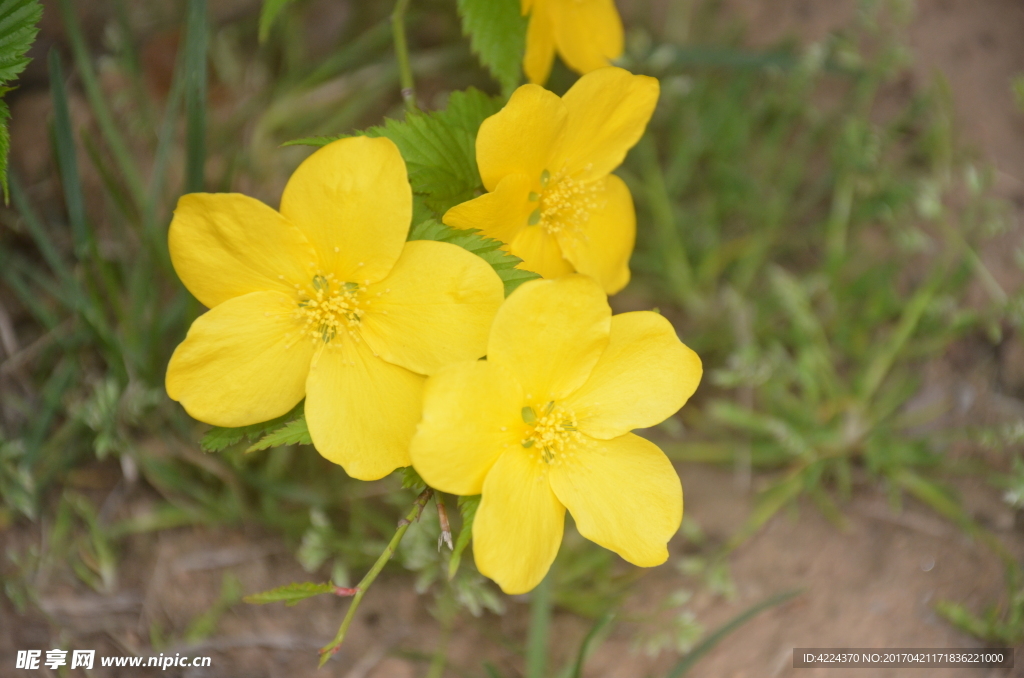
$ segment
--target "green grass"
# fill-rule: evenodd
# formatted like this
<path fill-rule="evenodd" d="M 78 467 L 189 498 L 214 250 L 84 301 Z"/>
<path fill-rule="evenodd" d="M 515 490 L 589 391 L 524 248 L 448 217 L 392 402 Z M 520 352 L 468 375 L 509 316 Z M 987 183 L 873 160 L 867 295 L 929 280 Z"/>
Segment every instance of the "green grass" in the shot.
<path fill-rule="evenodd" d="M 883 94 L 907 67 L 898 28 L 881 29 L 887 23 L 866 21 L 782 61 L 783 51 L 759 61 L 733 47 L 736 58 L 699 60 L 700 46 L 687 47 L 688 59 L 664 59 L 664 45 L 633 55 L 637 68 L 660 76 L 664 89 L 659 111 L 645 141 L 631 154 L 624 173 L 637 199 L 641 228 L 634 262 L 639 283 L 680 326 L 682 335 L 709 367 L 696 407 L 688 406 L 681 415 L 698 439 L 666 446 L 676 458 L 733 463 L 741 478 L 753 469 L 774 471 L 777 478 L 762 494 L 746 526 L 724 546 L 730 551 L 796 497 L 807 496 L 829 517 L 841 522 L 841 507 L 860 474 L 889 486 L 894 503 L 907 493 L 976 531 L 939 481 L 944 470 L 941 438 L 924 431 L 944 411 L 908 411 L 905 406 L 918 389 L 920 367 L 958 338 L 986 332 L 996 341 L 1009 299 L 979 261 L 974 246 L 1002 223 L 1002 207 L 987 195 L 987 171 L 956 150 L 943 82 L 907 96 L 902 109 L 883 118 L 877 114 Z M 982 308 L 966 303 L 969 285 L 979 285 L 989 296 Z M 720 57 L 728 47 L 708 45 L 709 54 Z"/>
<path fill-rule="evenodd" d="M 923 364 L 962 336 L 998 337 L 1004 325 L 1024 325 L 1024 292 L 1002 290 L 977 258 L 977 245 L 1002 226 L 1003 208 L 989 196 L 989 170 L 957 149 L 944 83 L 907 95 L 896 113 L 880 105 L 908 66 L 899 24 L 862 15 L 860 22 L 814 46 L 751 52 L 708 9 L 689 15 L 689 35 L 703 36 L 678 45 L 642 25 L 632 30 L 626 66 L 661 78 L 662 98 L 648 133 L 620 170 L 637 203 L 639 231 L 629 295 L 661 308 L 708 369 L 697 397 L 680 415 L 691 435 L 673 441 L 671 424 L 663 429 L 664 448 L 676 459 L 731 465 L 742 480 L 757 472 L 770 479 L 746 525 L 727 542 L 706 547 L 700 570 L 720 593 L 730 589 L 722 559 L 784 507 L 804 496 L 840 525 L 844 502 L 865 482 L 887 487 L 894 505 L 911 495 L 999 550 L 997 545 L 963 510 L 946 482 L 955 476 L 942 451 L 950 435 L 934 426 L 942 411 L 907 410 Z M 266 27 L 261 45 L 257 13 L 212 26 L 204 0 L 182 2 L 163 28 L 180 30 L 182 48 L 166 90 L 155 94 L 122 3 L 114 2 L 116 39 L 105 63 L 126 84 L 111 98 L 97 71 L 97 50 L 80 29 L 72 2 L 58 6 L 71 52 L 49 54 L 53 166 L 61 204 L 51 204 L 12 176 L 12 208 L 0 237 L 0 280 L 30 356 L 13 366 L 0 427 L 0 526 L 48 515 L 59 526 L 44 553 L 16 552 L 0 570 L 8 596 L 20 607 L 32 604 L 35 574 L 63 566 L 95 591 L 110 590 L 119 567 L 116 543 L 129 534 L 189 524 L 263 523 L 288 537 L 308 571 L 329 569 L 336 584 L 346 585 L 375 561 L 413 497 L 393 478 L 391 496 L 359 500 L 361 485 L 307 447 L 289 446 L 245 454 L 264 428 L 208 454 L 198 448 L 202 431 L 162 392 L 165 363 L 200 308 L 176 280 L 166 248 L 166 226 L 182 192 L 244 188 L 273 204 L 281 183 L 305 152 L 279 144 L 300 137 L 345 134 L 403 114 L 386 4 L 358 3 L 334 46 L 316 51 L 304 44 L 301 2 L 286 6 Z M 550 599 L 537 595 L 528 675 L 542 675 L 548 666 L 543 631 L 553 605 L 602 621 L 622 603 L 638 575 L 619 572 L 611 555 L 568 532 L 551 579 Z M 499 87 L 475 61 L 450 2 L 426 0 L 412 4 L 408 20 L 412 67 L 420 102 L 437 108 L 451 90 L 475 86 L 497 95 Z M 501 610 L 504 603 L 466 561 L 448 585 L 449 560 L 435 550 L 436 526 L 417 522 L 399 548 L 398 559 L 435 598 L 437 617 L 448 629 L 458 610 Z M 103 519 L 94 499 L 65 489 L 73 470 L 116 460 L 161 496 L 152 514 L 120 522 Z M 982 638 L 1019 638 L 1021 598 L 1016 592 L 1005 614 L 976 619 L 960 608 L 946 607 L 946 616 Z M 81 89 L 94 125 L 75 127 L 68 82 Z M 236 595 L 226 581 L 224 598 L 192 633 L 209 633 Z M 575 672 L 609 625 L 598 625 L 575 657 Z M 982 306 L 966 303 L 971 285 L 986 293 Z M 556 69 L 553 88 L 568 86 L 567 72 Z M 444 670 L 442 653 L 431 658 L 434 674 Z"/>

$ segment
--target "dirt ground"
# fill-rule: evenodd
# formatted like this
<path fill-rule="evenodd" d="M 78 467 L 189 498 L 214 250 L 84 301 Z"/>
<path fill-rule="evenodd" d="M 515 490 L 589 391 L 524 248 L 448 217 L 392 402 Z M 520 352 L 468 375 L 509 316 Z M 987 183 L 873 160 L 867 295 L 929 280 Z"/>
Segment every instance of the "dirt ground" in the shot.
<path fill-rule="evenodd" d="M 730 563 L 737 594 L 731 602 L 702 590 L 689 605 L 702 624 L 711 629 L 768 595 L 797 587 L 805 593 L 757 617 L 704 658 L 689 675 L 699 678 L 870 677 L 932 675 L 928 669 L 878 670 L 793 669 L 793 647 L 975 647 L 979 643 L 938 618 L 933 605 L 940 599 L 962 602 L 977 611 L 1002 594 L 1002 572 L 990 550 L 910 500 L 899 515 L 890 511 L 883 488 L 861 484 L 847 510 L 848 528 L 841 532 L 810 505 L 778 516 L 734 553 Z M 154 614 L 181 628 L 217 599 L 225 571 L 236 575 L 247 593 L 312 578 L 299 567 L 287 546 L 271 534 L 241 530 L 185 528 L 129 539 L 123 547 L 120 592 L 103 598 L 56 582 L 42 589 L 41 612 L 18 617 L 5 597 L 0 596 L 0 676 L 31 674 L 12 670 L 16 649 L 47 648 L 60 641 L 108 655 L 149 653 L 148 620 Z M 417 678 L 426 674 L 426 663 L 409 657 L 410 652 L 430 653 L 438 639 L 437 623 L 427 610 L 430 600 L 415 594 L 411 579 L 389 570 L 368 594 L 343 650 L 320 672 L 315 671 L 316 649 L 332 637 L 347 603 L 315 598 L 296 607 L 235 605 L 224 617 L 215 635 L 201 644 L 163 651 L 213 656 L 212 668 L 160 672 L 184 678 L 337 676 L 341 678 Z M 1010 77 L 1024 71 L 1024 4 L 1017 0 L 919 0 L 908 37 L 915 56 L 912 86 L 925 86 L 939 73 L 949 80 L 962 141 L 997 168 L 996 193 L 1016 207 L 1014 229 L 990 246 L 983 256 L 1001 283 L 1013 289 L 1021 282 L 1011 254 L 1021 239 L 1024 210 L 1024 116 L 1012 108 Z M 929 373 L 923 397 L 949 398 L 956 421 L 994 421 L 1024 415 L 1024 351 L 1018 338 L 995 353 L 959 348 Z M 749 22 L 752 45 L 768 45 L 789 34 L 813 42 L 849 20 L 856 8 L 855 0 L 725 0 L 724 11 Z M 738 490 L 729 471 L 701 466 L 680 466 L 688 514 L 712 539 L 725 540 L 742 522 L 751 507 L 750 493 Z M 516 599 L 504 617 L 463 618 L 451 640 L 451 664 L 479 677 L 486 659 L 510 676 L 521 659 L 495 639 L 525 635 L 527 601 Z M 587 678 L 635 678 L 664 675 L 674 658 L 667 654 L 654 659 L 632 650 L 632 630 L 627 623 L 614 632 L 589 660 Z M 965 481 L 958 486 L 974 518 L 997 534 L 1018 557 L 1024 557 L 1024 538 L 998 491 L 981 482 Z M 637 587 L 628 612 L 641 618 L 688 580 L 671 563 L 648 573 Z M 555 658 L 566 658 L 589 627 L 586 621 L 559 611 L 551 635 Z M 1024 656 L 1013 670 L 944 669 L 939 674 L 950 678 L 1024 676 Z M 40 538 L 39 528 L 0 532 L 0 544 L 22 546 Z M 94 670 L 89 676 L 157 676 L 153 669 Z M 674 556 L 682 556 L 683 543 L 673 543 Z"/>

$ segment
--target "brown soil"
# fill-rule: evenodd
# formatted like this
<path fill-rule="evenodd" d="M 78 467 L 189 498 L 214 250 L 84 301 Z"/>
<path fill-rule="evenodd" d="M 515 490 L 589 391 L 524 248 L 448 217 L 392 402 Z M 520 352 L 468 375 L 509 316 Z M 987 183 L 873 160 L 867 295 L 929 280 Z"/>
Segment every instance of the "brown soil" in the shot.
<path fill-rule="evenodd" d="M 1000 562 L 984 546 L 909 500 L 900 514 L 890 510 L 883 488 L 861 485 L 845 510 L 848 526 L 840 531 L 809 504 L 778 516 L 734 553 L 730 562 L 737 595 L 730 601 L 701 589 L 689 605 L 702 624 L 711 629 L 768 595 L 792 588 L 806 589 L 799 597 L 754 619 L 702 660 L 690 675 L 699 678 L 925 676 L 930 670 L 835 670 L 791 668 L 793 647 L 975 647 L 980 643 L 936 617 L 934 602 L 944 599 L 965 603 L 976 611 L 1003 595 Z M 123 546 L 118 593 L 102 597 L 57 582 L 41 584 L 40 611 L 18 616 L 4 596 L 0 598 L 0 675 L 35 675 L 13 669 L 16 650 L 73 644 L 106 655 L 149 654 L 149 621 L 160 619 L 177 634 L 217 599 L 225 571 L 237 575 L 246 593 L 310 578 L 297 564 L 289 548 L 269 533 L 196 527 L 128 539 Z M 347 604 L 339 599 L 315 599 L 293 607 L 236 605 L 223 618 L 215 636 L 197 645 L 163 651 L 213 656 L 212 668 L 160 672 L 164 676 L 411 678 L 425 675 L 426 664 L 396 650 L 430 652 L 438 640 L 438 624 L 428 612 L 429 598 L 416 596 L 410 579 L 393 570 L 383 576 L 368 595 L 344 648 L 322 672 L 315 671 L 316 649 L 332 636 Z M 1018 222 L 1024 207 L 1024 116 L 1012 108 L 1009 79 L 1024 70 L 1024 6 L 1017 0 L 921 0 L 908 35 L 915 55 L 914 86 L 924 86 L 939 72 L 948 79 L 963 140 L 997 168 L 996 193 L 1014 203 Z M 968 351 L 970 359 L 936 367 L 927 389 L 958 404 L 956 418 L 977 420 L 1021 416 L 1024 403 L 1009 396 L 1024 389 L 1024 354 L 1011 347 L 995 358 Z M 768 45 L 789 34 L 813 42 L 848 21 L 857 6 L 853 0 L 725 0 L 724 10 L 750 23 L 752 44 Z M 463 617 L 452 636 L 450 661 L 467 675 L 482 676 L 485 659 L 513 676 L 522 659 L 496 639 L 525 637 L 526 601 L 511 600 L 506 616 Z M 688 514 L 713 540 L 724 540 L 741 524 L 751 507 L 750 493 L 736 489 L 730 472 L 702 466 L 681 467 Z M 636 624 L 622 624 L 594 654 L 584 675 L 593 678 L 635 678 L 664 675 L 675 659 L 667 654 L 653 659 L 632 650 Z M 974 518 L 994 531 L 1018 557 L 1024 557 L 1024 540 L 998 491 L 979 481 L 963 481 L 958 488 Z M 695 584 L 670 564 L 649 572 L 638 585 L 628 607 L 635 617 L 652 616 L 670 593 Z M 999 280 L 1012 289 L 1020 282 L 1011 257 L 1022 236 L 1019 223 L 984 254 Z M 577 647 L 590 622 L 558 612 L 552 633 L 554 657 L 565 660 Z M 0 530 L 0 545 L 22 548 L 40 541 L 42 526 Z M 1024 667 L 1013 670 L 943 670 L 949 678 L 1024 676 Z M 157 676 L 156 669 L 96 670 L 93 676 Z M 32 155 L 21 151 L 15 130 L 15 158 Z M 680 557 L 685 547 L 678 538 L 673 551 Z M 142 492 L 128 503 L 147 501 Z"/>

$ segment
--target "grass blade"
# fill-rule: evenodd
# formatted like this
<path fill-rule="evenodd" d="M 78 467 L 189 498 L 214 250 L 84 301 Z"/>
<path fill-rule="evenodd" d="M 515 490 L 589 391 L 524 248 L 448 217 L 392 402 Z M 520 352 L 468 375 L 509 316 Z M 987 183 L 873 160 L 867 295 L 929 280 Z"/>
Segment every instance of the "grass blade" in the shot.
<path fill-rule="evenodd" d="M 710 635 L 696 647 L 684 656 L 665 678 L 681 678 L 706 654 L 711 650 L 724 638 L 762 612 L 766 610 L 786 602 L 804 592 L 802 588 L 781 593 L 771 597 L 753 606 L 720 627 Z"/>
<path fill-rule="evenodd" d="M 546 678 L 547 672 L 547 659 L 550 621 L 551 613 L 551 575 L 550 571 L 531 594 L 530 617 L 526 650 L 526 678 Z"/>
<path fill-rule="evenodd" d="M 583 666 L 587 658 L 593 651 L 595 643 L 609 628 L 615 620 L 616 614 L 614 611 L 610 611 L 599 618 L 595 623 L 582 641 L 578 654 L 570 674 L 570 678 L 581 678 L 582 674 Z"/>
<path fill-rule="evenodd" d="M 68 217 L 72 232 L 75 254 L 81 260 L 86 256 L 90 248 L 91 235 L 86 220 L 84 201 L 76 155 L 76 151 L 59 53 L 55 49 L 51 49 L 48 60 L 50 83 L 54 109 L 53 131 L 55 147 Z"/>
<path fill-rule="evenodd" d="M 194 192 L 201 191 L 204 183 L 206 118 L 206 65 L 207 43 L 207 23 L 206 0 L 190 0 L 188 5 L 187 32 L 185 47 L 185 63 L 186 169 L 185 192 Z"/>

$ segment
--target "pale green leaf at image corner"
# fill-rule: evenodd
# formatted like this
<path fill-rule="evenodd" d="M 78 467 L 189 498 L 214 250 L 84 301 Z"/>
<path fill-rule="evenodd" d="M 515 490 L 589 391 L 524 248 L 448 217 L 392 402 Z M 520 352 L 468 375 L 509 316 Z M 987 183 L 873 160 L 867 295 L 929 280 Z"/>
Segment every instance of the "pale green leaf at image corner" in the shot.
<path fill-rule="evenodd" d="M 335 587 L 329 583 L 322 583 L 305 582 L 301 583 L 291 583 L 274 589 L 253 594 L 244 597 L 244 602 L 252 604 L 266 604 L 276 602 L 283 602 L 287 605 L 291 606 L 303 600 L 323 594 L 334 593 Z"/>
<path fill-rule="evenodd" d="M 37 0 L 0 0 L 0 70 L 0 97 L 13 88 L 8 85 L 25 69 L 30 60 L 26 55 L 38 32 L 38 25 L 42 15 L 42 4 Z M 5 202 L 9 202 L 7 176 L 7 163 L 10 146 L 10 133 L 8 127 L 10 112 L 6 102 L 0 101 L 0 182 L 3 188 Z"/>

